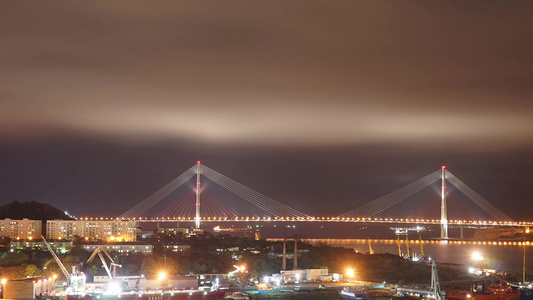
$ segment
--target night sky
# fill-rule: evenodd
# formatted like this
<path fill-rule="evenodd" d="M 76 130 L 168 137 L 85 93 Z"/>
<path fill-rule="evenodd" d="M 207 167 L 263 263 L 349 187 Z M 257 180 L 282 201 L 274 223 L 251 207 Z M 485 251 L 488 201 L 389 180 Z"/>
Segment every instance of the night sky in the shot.
<path fill-rule="evenodd" d="M 460 179 L 515 220 L 533 220 L 533 82 L 533 1 L 233 1 L 193 1 L 5 1 L 0 4 L 0 205 L 14 201 L 36 201 L 48 203 L 79 216 L 118 216 L 194 165 L 198 159 L 211 168 L 267 196 L 310 215 L 336 216 L 395 190 L 440 168 L 443 163 Z"/>

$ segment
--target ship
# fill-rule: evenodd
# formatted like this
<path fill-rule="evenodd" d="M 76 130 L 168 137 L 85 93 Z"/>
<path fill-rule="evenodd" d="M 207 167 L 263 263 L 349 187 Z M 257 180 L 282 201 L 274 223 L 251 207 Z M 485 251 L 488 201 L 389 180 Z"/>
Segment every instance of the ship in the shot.
<path fill-rule="evenodd" d="M 454 290 L 446 292 L 446 299 L 451 299 L 460 300 L 464 299 L 475 300 L 520 300 L 520 291 L 516 286 L 512 286 L 504 283 L 494 284 L 489 284 L 481 283 L 479 284 L 473 284 L 470 290 Z"/>
<path fill-rule="evenodd" d="M 521 285 L 519 286 L 520 300 L 533 300 L 533 286 L 530 284 L 524 284 L 526 285 Z"/>
<path fill-rule="evenodd" d="M 158 291 L 152 292 L 139 292 L 123 293 L 116 295 L 101 294 L 89 295 L 78 295 L 54 296 L 55 297 L 47 296 L 43 296 L 42 300 L 55 300 L 59 299 L 72 300 L 115 300 L 119 299 L 124 300 L 193 300 L 224 299 L 226 292 L 205 293 L 200 291 L 166 291 L 164 292 Z"/>
<path fill-rule="evenodd" d="M 368 291 L 364 289 L 361 287 L 356 286 L 352 288 L 350 287 L 345 287 L 339 292 L 340 297 L 347 299 L 357 300 L 361 300 L 368 299 Z"/>
<path fill-rule="evenodd" d="M 397 298 L 398 297 L 411 299 L 424 300 L 430 299 L 433 300 L 441 300 L 446 299 L 444 292 L 441 291 L 437 270 L 436 263 L 433 259 L 432 265 L 431 280 L 431 286 L 426 288 L 408 287 L 397 287 L 395 290 Z"/>
<path fill-rule="evenodd" d="M 237 292 L 239 291 L 235 292 L 227 293 L 224 297 L 224 299 L 235 300 L 248 300 L 249 298 L 247 294 L 243 292 Z"/>
<path fill-rule="evenodd" d="M 250 232 L 252 231 L 252 227 L 250 226 L 239 228 L 235 227 L 223 228 L 219 226 L 215 226 L 213 229 L 213 231 L 218 232 Z"/>

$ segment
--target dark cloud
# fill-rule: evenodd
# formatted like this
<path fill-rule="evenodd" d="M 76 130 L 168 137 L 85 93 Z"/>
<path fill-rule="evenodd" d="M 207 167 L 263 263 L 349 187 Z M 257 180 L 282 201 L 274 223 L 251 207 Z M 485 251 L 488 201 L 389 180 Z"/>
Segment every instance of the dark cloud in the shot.
<path fill-rule="evenodd" d="M 392 182 L 402 174 L 426 175 L 442 163 L 457 162 L 467 175 L 489 165 L 508 173 L 518 180 L 516 191 L 501 190 L 501 195 L 510 192 L 517 199 L 524 199 L 522 176 L 532 163 L 527 155 L 533 148 L 533 89 L 530 83 L 533 76 L 532 5 L 528 2 L 474 1 L 463 2 L 375 1 L 362 2 L 328 1 L 155 1 L 31 2 L 19 1 L 0 4 L 0 134 L 6 166 L 3 171 L 2 201 L 43 199 L 66 206 L 70 200 L 59 200 L 65 192 L 70 198 L 127 201 L 145 195 L 190 166 L 195 160 L 206 156 L 221 173 L 243 168 L 235 179 L 253 177 L 251 170 L 268 173 L 249 185 L 261 187 L 263 179 L 277 184 L 265 187 L 264 193 L 302 207 L 307 199 L 318 206 L 331 190 L 343 192 L 342 200 L 356 193 L 371 199 L 397 186 Z M 136 163 L 146 162 L 143 171 L 154 174 L 161 168 L 161 161 L 180 161 L 180 165 L 171 166 L 141 192 L 138 185 L 147 178 L 125 179 Z M 274 173 L 294 160 L 306 176 L 300 180 L 286 174 L 278 182 Z M 398 170 L 379 191 L 368 188 L 390 168 Z M 109 175 L 98 167 L 100 163 L 114 170 Z M 104 181 L 106 187 L 96 192 L 90 190 Z M 338 175 L 327 167 L 330 160 L 332 169 L 344 168 Z M 313 168 L 325 172 L 325 176 L 314 175 Z M 118 205 L 109 214 L 122 213 Z M 32 181 L 29 189 L 22 188 L 27 180 Z M 127 193 L 123 190 L 130 185 L 136 188 Z M 489 185 L 496 185 L 497 177 L 492 177 Z M 125 153 L 134 153 L 132 157 L 120 158 Z"/>

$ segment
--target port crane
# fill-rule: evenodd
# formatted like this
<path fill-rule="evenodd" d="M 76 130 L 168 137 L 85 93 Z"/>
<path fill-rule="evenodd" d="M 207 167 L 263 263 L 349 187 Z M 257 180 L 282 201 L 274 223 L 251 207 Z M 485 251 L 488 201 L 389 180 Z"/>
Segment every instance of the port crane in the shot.
<path fill-rule="evenodd" d="M 41 235 L 43 241 L 52 255 L 54 259 L 60 268 L 66 279 L 67 284 L 66 293 L 70 295 L 83 295 L 85 292 L 85 283 L 86 279 L 84 273 L 77 274 L 76 266 L 72 266 L 72 274 L 69 273 L 59 258 L 53 250 L 47 240 Z"/>
<path fill-rule="evenodd" d="M 115 262 L 110 255 L 105 249 L 103 246 L 98 246 L 92 254 L 87 261 L 87 263 L 89 263 L 98 255 L 110 279 L 113 280 L 116 276 L 116 267 L 122 267 L 122 265 L 115 263 Z M 103 254 L 104 254 L 109 258 L 110 262 L 109 267 L 108 265 Z M 113 271 L 111 273 L 110 266 L 109 268 L 110 265 Z"/>

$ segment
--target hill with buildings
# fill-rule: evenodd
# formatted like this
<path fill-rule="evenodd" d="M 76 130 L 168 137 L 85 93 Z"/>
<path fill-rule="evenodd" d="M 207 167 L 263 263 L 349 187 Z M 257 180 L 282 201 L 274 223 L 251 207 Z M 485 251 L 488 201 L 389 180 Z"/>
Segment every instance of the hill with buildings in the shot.
<path fill-rule="evenodd" d="M 56 208 L 51 205 L 44 203 L 40 203 L 35 201 L 27 202 L 23 202 L 13 201 L 13 202 L 0 206 L 0 219 L 4 219 L 8 218 L 13 219 L 20 219 L 27 218 L 33 220 L 40 220 L 45 221 L 47 220 L 60 219 L 68 220 L 73 219 L 68 216 L 62 211 Z"/>

